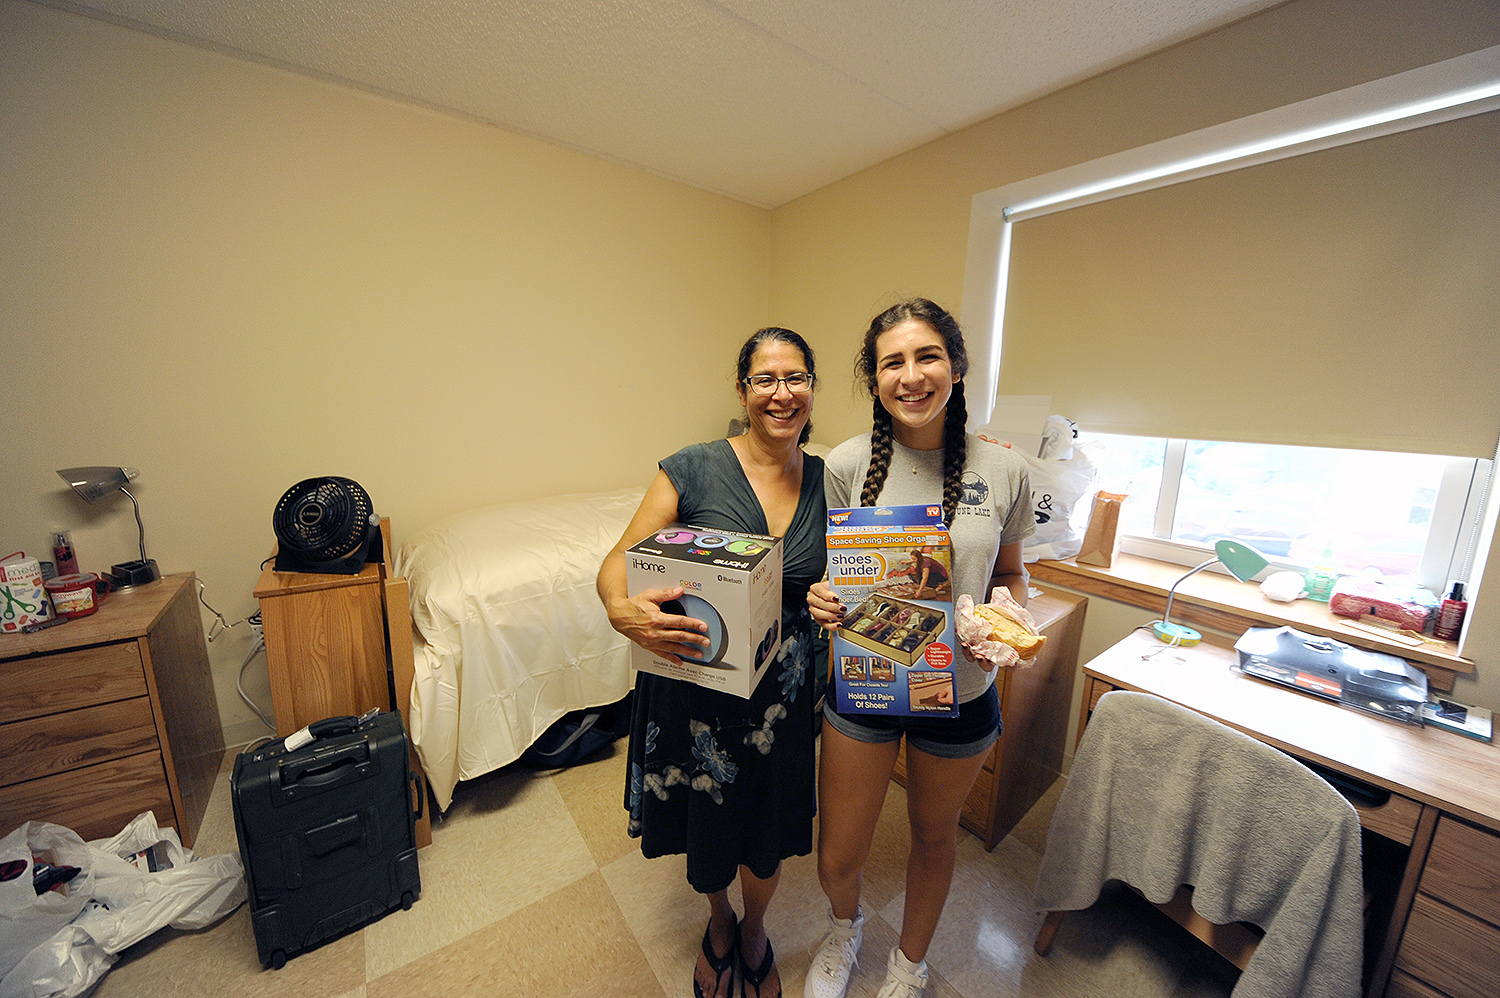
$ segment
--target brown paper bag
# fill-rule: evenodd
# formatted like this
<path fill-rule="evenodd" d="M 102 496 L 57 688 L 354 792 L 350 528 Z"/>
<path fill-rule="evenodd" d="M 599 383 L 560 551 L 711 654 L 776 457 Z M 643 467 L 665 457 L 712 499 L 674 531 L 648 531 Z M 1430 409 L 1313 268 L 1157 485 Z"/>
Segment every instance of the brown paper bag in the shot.
<path fill-rule="evenodd" d="M 1119 523 L 1121 510 L 1127 495 L 1100 491 L 1095 496 L 1088 527 L 1079 552 L 1075 559 L 1077 563 L 1094 565 L 1107 568 L 1111 566 L 1119 546 Z"/>

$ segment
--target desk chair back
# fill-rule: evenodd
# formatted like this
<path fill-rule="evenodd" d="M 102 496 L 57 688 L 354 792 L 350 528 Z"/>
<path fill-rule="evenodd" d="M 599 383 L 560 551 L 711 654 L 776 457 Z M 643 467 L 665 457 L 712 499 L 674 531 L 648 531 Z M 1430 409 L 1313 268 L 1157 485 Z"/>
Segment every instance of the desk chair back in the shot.
<path fill-rule="evenodd" d="M 1166 911 L 1181 887 L 1191 886 L 1191 909 L 1214 925 L 1250 922 L 1265 933 L 1245 960 L 1234 998 L 1357 998 L 1360 992 L 1363 940 L 1360 826 L 1353 807 L 1310 770 L 1280 752 L 1207 717 L 1151 695 L 1117 690 L 1102 697 L 1085 731 L 1051 825 L 1034 897 L 1038 909 L 1056 913 L 1092 906 L 1106 880 L 1121 880 Z M 1043 937 L 1055 930 L 1060 914 L 1043 926 Z M 1051 940 L 1038 936 L 1039 953 Z"/>

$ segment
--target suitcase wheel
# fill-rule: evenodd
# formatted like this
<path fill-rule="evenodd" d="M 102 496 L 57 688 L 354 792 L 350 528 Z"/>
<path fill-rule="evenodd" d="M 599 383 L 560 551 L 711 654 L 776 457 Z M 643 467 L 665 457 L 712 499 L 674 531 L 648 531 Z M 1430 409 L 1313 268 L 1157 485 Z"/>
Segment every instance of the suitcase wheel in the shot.
<path fill-rule="evenodd" d="M 403 910 L 411 910 L 415 899 L 412 891 L 408 890 L 403 892 L 401 899 L 401 903 Z"/>
<path fill-rule="evenodd" d="M 287 955 L 285 950 L 278 948 L 272 952 L 270 959 L 270 965 L 273 970 L 278 970 L 283 968 L 287 961 Z"/>

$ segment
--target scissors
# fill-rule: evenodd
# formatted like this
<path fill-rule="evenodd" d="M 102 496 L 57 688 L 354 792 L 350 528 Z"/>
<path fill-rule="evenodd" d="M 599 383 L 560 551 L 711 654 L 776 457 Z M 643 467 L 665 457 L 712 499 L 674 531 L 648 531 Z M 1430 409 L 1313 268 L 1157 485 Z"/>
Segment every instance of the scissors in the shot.
<path fill-rule="evenodd" d="M 16 597 L 9 587 L 4 587 L 3 591 L 6 599 L 6 605 L 3 612 L 0 612 L 0 619 L 12 620 L 17 618 L 16 608 L 19 607 L 23 613 L 34 613 L 37 609 L 37 605 L 22 600 Z"/>

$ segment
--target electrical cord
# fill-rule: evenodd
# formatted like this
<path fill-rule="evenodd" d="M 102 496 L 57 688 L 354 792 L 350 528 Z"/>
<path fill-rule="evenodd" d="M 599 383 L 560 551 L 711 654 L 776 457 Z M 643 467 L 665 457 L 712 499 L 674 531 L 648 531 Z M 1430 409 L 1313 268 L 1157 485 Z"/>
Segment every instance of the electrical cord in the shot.
<path fill-rule="evenodd" d="M 266 712 L 245 691 L 245 670 L 266 647 L 266 637 L 258 625 L 261 620 L 256 620 L 257 630 L 255 630 L 255 641 L 250 650 L 245 652 L 245 659 L 240 664 L 240 674 L 234 677 L 234 689 L 239 690 L 240 697 L 263 723 L 269 728 L 276 732 L 276 722 L 266 716 Z M 260 611 L 254 616 L 260 619 Z"/>
<path fill-rule="evenodd" d="M 274 735 L 259 737 L 240 743 L 226 747 L 226 753 L 242 754 L 238 750 L 251 751 L 275 740 Z"/>
<path fill-rule="evenodd" d="M 246 669 L 257 654 L 266 647 L 261 624 L 261 613 L 259 609 L 249 616 L 230 624 L 222 613 L 209 604 L 204 597 L 205 584 L 198 578 L 198 595 L 201 604 L 216 618 L 207 635 L 207 641 L 212 642 L 240 624 L 249 624 L 256 635 L 238 671 L 236 682 L 237 691 L 242 700 L 249 706 L 266 726 L 274 732 L 276 728 L 274 721 L 249 697 L 243 686 L 243 678 Z"/>
<path fill-rule="evenodd" d="M 208 603 L 204 595 L 206 588 L 202 578 L 196 579 L 198 588 L 198 597 L 202 606 L 215 616 L 215 622 L 211 625 L 206 639 L 211 643 L 234 627 L 247 623 L 254 623 L 258 625 L 260 615 L 258 610 L 253 616 L 230 623 L 225 616 Z"/>

